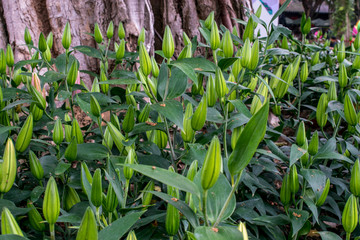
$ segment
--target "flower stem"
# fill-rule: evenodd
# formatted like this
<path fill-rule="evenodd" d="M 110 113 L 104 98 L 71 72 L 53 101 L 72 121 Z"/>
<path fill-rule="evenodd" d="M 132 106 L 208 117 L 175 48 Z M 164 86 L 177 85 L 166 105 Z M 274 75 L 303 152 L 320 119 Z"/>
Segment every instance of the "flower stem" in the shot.
<path fill-rule="evenodd" d="M 203 212 L 205 224 L 207 226 L 209 226 L 209 224 L 207 216 L 207 198 L 208 190 L 204 190 L 203 195 Z"/>

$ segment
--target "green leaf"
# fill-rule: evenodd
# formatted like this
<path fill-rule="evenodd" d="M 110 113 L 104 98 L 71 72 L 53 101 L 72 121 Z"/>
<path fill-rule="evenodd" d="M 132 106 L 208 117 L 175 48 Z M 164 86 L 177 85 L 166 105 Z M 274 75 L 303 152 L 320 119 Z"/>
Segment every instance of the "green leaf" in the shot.
<path fill-rule="evenodd" d="M 100 231 L 98 237 L 99 240 L 117 240 L 121 238 L 139 219 L 141 216 L 145 211 L 141 211 L 143 212 L 128 213 L 130 214 L 124 216 L 124 217 L 120 218 L 113 222 L 107 227 Z"/>
<path fill-rule="evenodd" d="M 60 91 L 59 92 L 57 96 L 59 101 L 65 101 L 65 100 L 70 98 L 72 94 L 68 91 L 62 90 Z"/>
<path fill-rule="evenodd" d="M 175 202 L 173 199 L 173 197 L 167 194 L 161 192 L 153 191 L 148 191 L 153 194 L 157 196 L 165 201 L 170 204 L 177 208 L 187 219 L 192 226 L 193 227 L 195 228 L 199 226 L 200 225 L 199 222 L 198 218 L 194 212 L 186 203 L 181 200 L 177 199 Z"/>
<path fill-rule="evenodd" d="M 177 64 L 181 63 L 185 63 L 192 67 L 195 71 L 206 72 L 215 72 L 216 70 L 216 65 L 212 62 L 204 58 L 200 57 L 195 57 L 197 58 L 187 58 L 175 61 L 176 62 L 172 62 L 172 64 L 176 63 Z M 192 79 L 191 77 L 188 78 Z"/>
<path fill-rule="evenodd" d="M 75 214 L 62 214 L 64 215 L 59 216 L 57 220 L 57 222 L 69 223 L 76 224 L 80 223 L 82 219 L 83 218 Z"/>
<path fill-rule="evenodd" d="M 155 125 L 150 125 L 146 123 L 138 123 L 140 124 L 135 124 L 134 128 L 129 134 L 129 136 L 135 135 L 149 131 L 154 130 L 159 130 L 166 131 L 165 128 L 165 124 L 163 123 L 158 123 Z"/>
<path fill-rule="evenodd" d="M 166 101 L 158 103 L 151 105 L 151 108 L 159 113 L 163 116 L 167 118 L 171 121 L 181 129 L 183 129 L 183 108 L 180 102 L 173 100 L 166 100 Z"/>
<path fill-rule="evenodd" d="M 61 175 L 62 174 L 66 171 L 71 167 L 71 164 L 70 163 L 66 163 L 62 161 L 60 161 L 55 170 L 55 174 L 57 175 Z"/>
<path fill-rule="evenodd" d="M 293 209 L 289 209 L 289 213 L 291 222 L 292 234 L 293 237 L 297 234 L 300 229 L 302 228 L 309 217 L 309 213 L 306 211 Z"/>
<path fill-rule="evenodd" d="M 323 231 L 321 232 L 317 232 L 321 237 L 322 240 L 341 240 L 343 239 L 336 234 L 332 232 L 327 231 Z"/>
<path fill-rule="evenodd" d="M 138 84 L 141 82 L 135 78 L 123 78 L 121 79 L 114 79 L 106 81 L 98 82 L 98 84 L 105 84 L 116 85 L 133 84 Z"/>
<path fill-rule="evenodd" d="M 44 192 L 45 191 L 44 187 L 41 186 L 37 186 L 32 190 L 31 195 L 31 200 L 32 202 L 36 202 Z"/>
<path fill-rule="evenodd" d="M 84 160 L 88 161 L 95 160 L 100 160 L 106 158 L 107 158 L 108 154 L 109 154 L 108 150 L 104 145 L 95 143 L 85 143 L 81 144 L 78 144 L 77 147 L 77 159 L 80 160 Z"/>
<path fill-rule="evenodd" d="M 131 164 L 127 164 L 125 165 L 129 167 L 142 174 L 161 182 L 165 184 L 179 189 L 180 190 L 192 193 L 194 195 L 200 198 L 200 193 L 199 189 L 196 184 L 185 177 L 179 174 L 172 172 L 168 170 L 151 166 L 143 165 Z"/>
<path fill-rule="evenodd" d="M 303 198 L 304 201 L 311 211 L 317 223 L 319 223 L 318 218 L 318 214 L 319 216 L 318 212 L 317 207 L 313 201 L 312 199 L 305 195 Z"/>
<path fill-rule="evenodd" d="M 231 192 L 232 188 L 229 182 L 223 174 L 220 174 L 218 179 L 214 186 L 208 190 L 207 206 L 207 210 L 208 220 L 213 224 L 218 217 L 222 208 L 225 204 L 228 196 Z M 231 199 L 221 219 L 221 221 L 225 220 L 231 216 L 234 211 L 236 207 L 236 202 L 235 195 L 232 195 Z M 203 191 L 201 185 L 201 170 L 196 175 L 193 182 L 197 185 L 200 190 L 202 197 L 203 195 Z M 200 204 L 198 199 L 194 199 L 195 206 L 199 207 Z M 199 208 L 198 210 L 200 213 L 201 211 Z"/>
<path fill-rule="evenodd" d="M 37 64 L 43 62 L 43 60 L 41 59 L 29 59 L 31 60 L 26 60 L 18 61 L 14 66 L 14 70 L 18 70 L 17 69 L 22 67 L 28 64 L 35 64 L 35 63 Z"/>
<path fill-rule="evenodd" d="M 317 198 L 318 200 L 322 193 L 326 183 L 326 177 L 324 173 L 322 171 L 314 169 L 301 169 L 300 172 L 301 174 L 306 180 L 310 185 L 313 191 L 316 196 L 316 200 Z"/>
<path fill-rule="evenodd" d="M 0 135 L 2 135 L 4 133 L 11 131 L 11 130 L 19 128 L 18 126 L 0 126 Z"/>
<path fill-rule="evenodd" d="M 228 167 L 231 174 L 233 176 L 243 170 L 248 164 L 252 158 L 259 144 L 262 140 L 264 136 L 266 131 L 268 115 L 269 111 L 269 101 L 267 101 L 261 108 L 249 121 L 246 125 L 237 142 L 235 149 L 232 153 L 229 158 Z"/>
<path fill-rule="evenodd" d="M 45 82 L 50 83 L 61 80 L 61 79 L 65 79 L 66 77 L 66 75 L 58 72 L 52 71 L 47 71 L 42 78 L 44 81 Z"/>
<path fill-rule="evenodd" d="M 185 62 L 181 62 L 181 60 L 179 61 L 170 62 L 172 66 L 175 66 L 181 71 L 197 85 L 198 83 L 197 77 L 193 67 L 189 64 Z"/>
<path fill-rule="evenodd" d="M 102 57 L 102 56 L 99 50 L 89 46 L 75 46 L 74 49 L 88 56 L 101 59 Z"/>
<path fill-rule="evenodd" d="M 16 206 L 13 201 L 2 199 L 0 199 L 0 215 L 4 207 L 8 208 L 12 214 L 12 215 L 16 216 L 20 215 L 24 215 L 31 210 L 27 208 L 20 208 L 16 207 Z"/>
<path fill-rule="evenodd" d="M 0 240 L 26 240 L 29 239 L 18 235 L 8 234 L 6 235 L 2 235 L 0 236 Z"/>
<path fill-rule="evenodd" d="M 287 0 L 279 9 L 274 15 L 269 23 L 269 27 L 273 21 L 281 15 L 281 13 L 283 13 L 284 12 L 291 1 L 292 0 Z"/>
<path fill-rule="evenodd" d="M 14 108 L 14 107 L 19 105 L 23 104 L 27 103 L 26 104 L 34 102 L 35 101 L 31 100 L 27 99 L 28 100 L 20 100 L 13 102 L 9 104 L 0 110 L 2 111 L 6 111 L 6 110 Z"/>
<path fill-rule="evenodd" d="M 297 160 L 303 156 L 306 152 L 306 150 L 302 149 L 295 144 L 294 143 L 291 147 L 290 158 L 290 167 L 294 164 L 295 164 Z"/>
<path fill-rule="evenodd" d="M 172 99 L 181 96 L 186 91 L 187 87 L 188 79 L 186 73 L 181 70 L 182 69 L 176 68 L 172 68 L 171 72 L 171 76 L 169 80 L 169 85 L 167 99 Z"/>
<path fill-rule="evenodd" d="M 215 229 L 211 227 L 202 226 L 200 227 L 195 228 L 195 236 L 197 240 L 242 240 L 243 236 L 241 232 L 236 228 L 238 227 L 221 226 Z"/>
<path fill-rule="evenodd" d="M 235 61 L 239 59 L 240 58 L 234 57 L 232 58 L 225 58 L 221 59 L 218 63 L 218 65 L 221 69 L 222 70 L 224 71 L 225 70 L 232 65 Z"/>

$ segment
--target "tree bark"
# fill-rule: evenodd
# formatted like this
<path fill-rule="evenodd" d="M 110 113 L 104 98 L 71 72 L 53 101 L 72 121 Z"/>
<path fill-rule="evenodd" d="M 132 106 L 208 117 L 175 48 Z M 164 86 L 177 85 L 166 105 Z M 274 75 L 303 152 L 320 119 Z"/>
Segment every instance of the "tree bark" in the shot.
<path fill-rule="evenodd" d="M 71 46 L 85 45 L 96 47 L 94 39 L 88 34 L 93 32 L 94 24 L 98 23 L 105 38 L 108 25 L 112 20 L 116 27 L 114 31 L 115 39 L 117 39 L 117 26 L 119 22 L 123 22 L 126 31 L 127 49 L 132 51 L 136 50 L 138 35 L 143 27 L 146 31 L 146 40 L 145 45 L 150 52 L 161 48 L 162 38 L 165 26 L 169 25 L 173 34 L 176 46 L 176 55 L 183 49 L 182 35 L 184 31 L 190 38 L 196 36 L 200 37 L 199 29 L 199 20 L 205 20 L 211 11 L 215 11 L 215 19 L 219 25 L 223 24 L 230 29 L 237 24 L 234 18 L 245 19 L 245 7 L 252 9 L 251 0 L 86 0 L 82 1 L 74 0 L 46 0 L 42 1 L 32 0 L 0 0 L 0 47 L 5 49 L 8 42 L 14 48 L 15 61 L 31 58 L 23 38 L 25 27 L 29 29 L 35 46 L 37 46 L 38 37 L 42 31 L 46 35 L 52 32 L 54 36 L 54 45 L 52 50 L 53 58 L 64 52 L 61 42 L 63 30 L 67 21 L 71 24 L 72 42 Z M 97 72 L 98 66 L 96 60 L 75 51 L 75 57 L 80 61 L 80 68 Z M 87 85 L 92 84 L 88 75 L 82 75 Z M 113 50 L 113 40 L 110 46 Z"/>

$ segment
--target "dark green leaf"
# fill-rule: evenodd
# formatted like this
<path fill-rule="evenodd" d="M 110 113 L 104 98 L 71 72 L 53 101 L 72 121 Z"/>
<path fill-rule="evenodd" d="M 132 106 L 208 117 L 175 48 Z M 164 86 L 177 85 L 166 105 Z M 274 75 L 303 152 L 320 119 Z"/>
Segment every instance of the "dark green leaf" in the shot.
<path fill-rule="evenodd" d="M 173 100 L 166 100 L 166 101 L 151 105 L 151 108 L 159 113 L 163 116 L 167 118 L 171 121 L 181 129 L 183 129 L 183 108 L 180 102 Z"/>
<path fill-rule="evenodd" d="M 242 240 L 243 236 L 241 232 L 236 228 L 238 227 L 221 226 L 215 229 L 211 227 L 202 226 L 200 227 L 195 228 L 195 236 L 197 240 Z"/>
<path fill-rule="evenodd" d="M 108 154 L 109 154 L 108 150 L 104 145 L 95 143 L 85 143 L 81 144 L 78 144 L 77 147 L 77 159 L 80 160 L 84 160 L 88 161 L 95 160 L 100 160 L 106 158 L 107 158 Z"/>
<path fill-rule="evenodd" d="M 306 211 L 293 209 L 289 209 L 289 213 L 291 222 L 292 232 L 292 234 L 293 238 L 304 225 L 306 221 L 307 221 L 309 217 L 309 213 Z"/>

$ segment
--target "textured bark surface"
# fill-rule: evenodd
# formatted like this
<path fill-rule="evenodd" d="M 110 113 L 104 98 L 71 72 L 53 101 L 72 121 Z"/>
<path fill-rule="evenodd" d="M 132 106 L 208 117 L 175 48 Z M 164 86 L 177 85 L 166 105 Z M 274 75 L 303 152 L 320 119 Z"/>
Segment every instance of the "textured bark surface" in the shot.
<path fill-rule="evenodd" d="M 45 0 L 41 1 L 35 0 L 0 0 L 0 48 L 5 48 L 9 42 L 13 48 L 16 61 L 31 58 L 28 49 L 23 45 L 25 44 L 23 36 L 25 27 L 29 28 L 35 47 L 40 33 L 44 32 L 45 36 L 51 32 L 54 34 L 54 45 L 52 50 L 53 58 L 65 52 L 61 43 L 62 33 L 66 22 L 70 21 L 72 37 L 72 46 L 85 45 L 96 47 L 94 39 L 88 34 L 93 32 L 94 24 L 98 23 L 105 37 L 108 24 L 113 20 L 115 27 L 114 35 L 116 35 L 118 22 L 123 21 L 126 32 L 127 49 L 132 50 L 136 49 L 138 35 L 144 26 L 146 32 L 146 46 L 150 52 L 161 48 L 162 37 L 166 24 L 171 27 L 176 46 L 176 53 L 180 52 L 183 46 L 182 41 L 182 35 L 185 31 L 189 37 L 200 36 L 199 29 L 199 20 L 204 20 L 211 11 L 215 11 L 215 18 L 218 23 L 230 28 L 236 24 L 235 18 L 245 19 L 245 7 L 252 9 L 251 0 L 85 0 L 81 1 L 77 0 Z M 96 71 L 98 66 L 95 60 L 80 53 L 75 53 L 76 58 L 81 62 L 81 69 Z M 90 83 L 88 76 L 83 76 L 85 81 Z M 113 42 L 110 47 L 113 48 Z"/>

